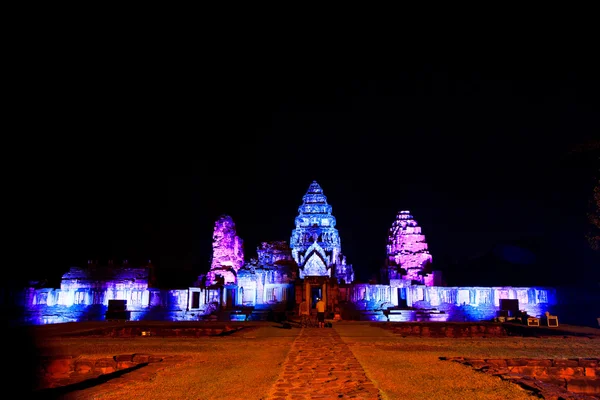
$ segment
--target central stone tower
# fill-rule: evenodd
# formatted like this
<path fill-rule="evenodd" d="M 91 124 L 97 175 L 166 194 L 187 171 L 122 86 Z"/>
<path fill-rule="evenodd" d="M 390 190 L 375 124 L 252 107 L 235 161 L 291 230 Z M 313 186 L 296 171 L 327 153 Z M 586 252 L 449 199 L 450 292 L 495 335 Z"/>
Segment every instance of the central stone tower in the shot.
<path fill-rule="evenodd" d="M 307 192 L 303 197 L 303 203 L 298 209 L 299 214 L 295 219 L 295 228 L 292 232 L 290 243 L 293 257 L 299 267 L 299 278 L 303 279 L 308 276 L 322 276 L 333 277 L 348 284 L 354 280 L 354 273 L 351 265 L 347 265 L 345 258 L 341 252 L 341 241 L 336 227 L 336 220 L 332 213 L 332 207 L 327 203 L 327 199 L 318 183 L 314 180 L 310 185 Z"/>

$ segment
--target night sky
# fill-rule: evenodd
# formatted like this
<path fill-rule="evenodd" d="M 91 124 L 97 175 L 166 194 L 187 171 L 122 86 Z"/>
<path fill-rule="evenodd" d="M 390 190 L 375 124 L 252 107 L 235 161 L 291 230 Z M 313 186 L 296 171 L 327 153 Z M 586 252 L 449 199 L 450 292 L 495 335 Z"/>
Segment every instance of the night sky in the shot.
<path fill-rule="evenodd" d="M 19 246 L 20 262 L 14 276 L 58 282 L 70 266 L 84 266 L 88 259 L 128 261 L 137 266 L 150 258 L 156 266 L 163 287 L 186 287 L 209 268 L 213 226 L 220 214 L 230 214 L 245 245 L 246 260 L 254 256 L 260 241 L 289 240 L 301 199 L 314 179 L 321 185 L 337 220 L 343 252 L 362 281 L 376 275 L 385 258 L 386 235 L 399 210 L 410 210 L 425 234 L 435 269 L 441 269 L 448 284 L 554 284 L 587 282 L 599 279 L 599 256 L 587 246 L 589 201 L 598 178 L 598 151 L 572 152 L 600 135 L 599 78 L 583 66 L 495 65 L 415 65 L 385 77 L 295 71 L 291 73 L 266 71 L 238 74 L 231 70 L 187 78 L 178 77 L 170 67 L 168 75 L 156 80 L 155 72 L 139 75 L 133 70 L 90 77 L 82 72 L 63 86 L 49 82 L 46 93 L 62 86 L 61 97 L 47 96 L 48 106 L 35 117 L 41 136 L 22 162 L 27 166 L 26 178 L 15 179 L 15 236 L 23 238 Z"/>

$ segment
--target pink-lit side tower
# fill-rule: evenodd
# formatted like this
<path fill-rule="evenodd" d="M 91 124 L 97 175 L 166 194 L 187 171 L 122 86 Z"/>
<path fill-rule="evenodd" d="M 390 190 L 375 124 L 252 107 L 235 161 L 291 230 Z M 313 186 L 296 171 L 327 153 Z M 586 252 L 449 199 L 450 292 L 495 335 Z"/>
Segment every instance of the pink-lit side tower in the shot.
<path fill-rule="evenodd" d="M 213 249 L 212 260 L 210 270 L 207 274 L 206 284 L 212 284 L 216 283 L 222 278 L 224 284 L 237 284 L 237 274 L 239 270 L 244 264 L 243 240 L 237 236 L 235 224 L 232 218 L 227 215 L 222 215 L 215 223 L 214 228 L 212 245 Z"/>
<path fill-rule="evenodd" d="M 389 231 L 387 245 L 387 258 L 383 273 L 383 279 L 388 282 L 394 279 L 401 279 L 429 286 L 433 286 L 433 275 L 430 266 L 432 261 L 432 257 L 428 250 L 428 246 L 419 226 L 409 211 L 400 211 L 397 215 Z"/>

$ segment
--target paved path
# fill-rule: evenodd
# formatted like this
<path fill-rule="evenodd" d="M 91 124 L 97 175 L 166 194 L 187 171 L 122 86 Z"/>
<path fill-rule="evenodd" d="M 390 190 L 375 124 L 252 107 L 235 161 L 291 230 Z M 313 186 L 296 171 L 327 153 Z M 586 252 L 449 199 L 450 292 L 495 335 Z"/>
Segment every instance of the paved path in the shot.
<path fill-rule="evenodd" d="M 274 400 L 291 399 L 295 400 L 314 399 L 381 399 L 379 391 L 372 381 L 367 377 L 362 367 L 349 348 L 343 341 L 335 329 L 323 328 L 302 328 L 294 342 L 284 364 L 278 380 L 272 388 L 269 399 Z"/>

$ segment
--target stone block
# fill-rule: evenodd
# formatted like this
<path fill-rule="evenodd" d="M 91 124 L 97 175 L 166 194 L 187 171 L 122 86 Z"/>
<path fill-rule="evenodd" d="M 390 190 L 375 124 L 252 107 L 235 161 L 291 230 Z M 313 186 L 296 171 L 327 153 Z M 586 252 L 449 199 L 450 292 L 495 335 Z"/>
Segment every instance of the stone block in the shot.
<path fill-rule="evenodd" d="M 574 367 L 576 368 L 568 367 L 548 367 L 548 374 L 555 376 L 567 378 L 577 376 L 584 376 L 584 367 Z"/>
<path fill-rule="evenodd" d="M 133 367 L 137 365 L 137 364 L 131 361 L 121 361 L 117 362 L 117 370 L 128 369 Z"/>
<path fill-rule="evenodd" d="M 553 360 L 549 359 L 529 359 L 527 365 L 532 366 L 551 367 L 553 366 Z"/>
<path fill-rule="evenodd" d="M 512 366 L 524 366 L 529 365 L 529 361 L 531 360 L 524 358 L 515 358 L 511 359 L 507 359 L 507 366 L 511 367 Z"/>
<path fill-rule="evenodd" d="M 554 362 L 553 366 L 558 367 L 577 367 L 580 365 L 578 359 L 555 359 Z"/>
<path fill-rule="evenodd" d="M 134 354 L 132 358 L 132 361 L 138 364 L 143 363 L 148 363 L 150 359 L 151 356 L 147 354 Z"/>
<path fill-rule="evenodd" d="M 566 380 L 563 378 L 558 377 L 554 376 L 547 375 L 545 376 L 540 376 L 536 377 L 539 381 L 543 382 L 543 383 L 559 387 L 560 388 L 566 388 Z M 545 389 L 548 389 L 548 386 L 544 386 Z"/>
<path fill-rule="evenodd" d="M 118 362 L 131 362 L 133 359 L 133 354 L 121 354 L 123 355 L 118 355 L 114 357 L 114 360 Z"/>
<path fill-rule="evenodd" d="M 599 361 L 599 359 L 595 358 L 581 358 L 579 359 L 578 360 L 578 365 L 582 367 L 597 368 L 600 366 Z"/>
<path fill-rule="evenodd" d="M 76 360 L 74 367 L 74 371 L 78 374 L 87 374 L 93 371 L 94 367 L 94 362 L 91 360 L 78 360 L 77 362 Z"/>
<path fill-rule="evenodd" d="M 547 367 L 546 367 L 524 365 L 522 366 L 513 366 L 508 368 L 511 373 L 515 373 L 519 374 L 532 376 L 537 377 L 543 376 L 548 374 Z"/>
<path fill-rule="evenodd" d="M 67 374 L 74 370 L 73 369 L 74 359 L 70 356 L 62 358 L 57 358 L 46 360 L 43 364 L 44 371 L 48 374 L 52 375 Z"/>
<path fill-rule="evenodd" d="M 110 358 L 100 358 L 102 359 L 97 359 L 94 364 L 94 371 L 102 374 L 115 372 L 117 368 L 117 363 L 114 359 Z"/>
<path fill-rule="evenodd" d="M 94 371 L 101 374 L 107 374 L 115 372 L 117 370 L 116 367 L 110 367 L 106 366 L 108 367 L 96 367 Z"/>
<path fill-rule="evenodd" d="M 507 363 L 506 359 L 486 359 L 485 362 L 489 365 L 494 367 L 495 368 L 505 368 L 507 367 Z"/>
<path fill-rule="evenodd" d="M 596 379 L 592 379 L 584 377 L 579 377 L 567 380 L 566 385 L 567 390 L 577 393 L 595 395 L 600 395 L 600 380 Z"/>
<path fill-rule="evenodd" d="M 485 361 L 483 359 L 473 358 L 470 358 L 462 360 L 458 359 L 455 360 L 469 366 L 471 366 L 477 369 L 481 368 L 487 365 Z"/>

